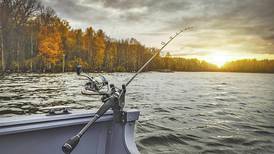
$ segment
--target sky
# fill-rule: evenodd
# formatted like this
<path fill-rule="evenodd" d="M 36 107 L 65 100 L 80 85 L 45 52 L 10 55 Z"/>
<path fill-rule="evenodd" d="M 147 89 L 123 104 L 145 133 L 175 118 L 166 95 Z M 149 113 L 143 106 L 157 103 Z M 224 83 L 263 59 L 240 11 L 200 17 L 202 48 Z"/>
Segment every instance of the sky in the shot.
<path fill-rule="evenodd" d="M 228 61 L 246 58 L 267 59 L 274 59 L 274 0 L 41 0 L 45 5 L 53 8 L 58 16 L 68 21 L 73 28 L 79 28 L 84 29 L 90 26 L 96 29 L 102 29 L 109 36 L 116 39 L 135 38 L 148 47 L 161 47 L 161 41 L 165 42 L 177 32 L 189 26 L 194 27 L 191 31 L 186 31 L 166 48 L 162 53 L 170 52 L 173 56 L 177 56 L 189 58 L 198 58 L 221 66 Z"/>

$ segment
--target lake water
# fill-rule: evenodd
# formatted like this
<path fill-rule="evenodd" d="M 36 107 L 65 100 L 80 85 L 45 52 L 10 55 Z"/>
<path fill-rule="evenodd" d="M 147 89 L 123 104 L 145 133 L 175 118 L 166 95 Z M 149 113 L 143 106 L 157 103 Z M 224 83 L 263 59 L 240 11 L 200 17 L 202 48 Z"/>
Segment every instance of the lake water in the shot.
<path fill-rule="evenodd" d="M 176 154 L 187 153 L 274 153 L 274 74 L 223 73 L 206 73 L 200 72 L 192 73 L 184 72 L 166 73 L 149 72 L 143 73 L 134 80 L 127 90 L 126 103 L 126 108 L 140 109 L 141 113 L 140 119 L 137 124 L 136 135 L 136 142 L 140 151 L 145 154 L 156 153 Z M 0 77 L 0 117 L 20 115 L 23 114 L 35 114 L 42 113 L 41 109 L 45 107 L 57 105 L 69 105 L 76 109 L 95 109 L 101 105 L 98 97 L 84 96 L 80 94 L 81 86 L 85 83 L 85 79 L 79 77 L 72 73 L 64 74 L 12 74 L 4 77 Z M 133 75 L 130 73 L 112 73 L 110 74 L 104 74 L 110 83 L 114 83 L 119 86 Z"/>

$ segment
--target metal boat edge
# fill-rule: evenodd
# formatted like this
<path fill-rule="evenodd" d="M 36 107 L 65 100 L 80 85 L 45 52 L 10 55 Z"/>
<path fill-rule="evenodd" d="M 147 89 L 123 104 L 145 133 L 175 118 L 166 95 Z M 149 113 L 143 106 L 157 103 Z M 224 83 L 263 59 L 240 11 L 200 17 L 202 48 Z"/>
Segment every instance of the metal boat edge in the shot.
<path fill-rule="evenodd" d="M 82 128 L 96 113 L 92 111 L 73 111 L 69 114 L 49 115 L 42 114 L 42 115 L 17 116 L 8 118 L 0 118 L 0 153 L 3 154 L 61 154 L 63 153 L 61 149 L 63 142 Z M 136 110 L 132 110 L 124 111 L 123 123 L 114 121 L 113 112 L 110 110 L 97 120 L 94 126 L 90 128 L 72 154 L 137 154 L 139 153 L 134 140 L 135 121 L 138 120 L 140 112 Z"/>

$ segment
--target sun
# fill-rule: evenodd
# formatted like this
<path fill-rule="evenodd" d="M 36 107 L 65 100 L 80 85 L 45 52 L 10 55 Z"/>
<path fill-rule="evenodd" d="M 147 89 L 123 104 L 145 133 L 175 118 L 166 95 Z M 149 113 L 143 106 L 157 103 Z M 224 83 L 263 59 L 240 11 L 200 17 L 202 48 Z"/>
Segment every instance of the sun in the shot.
<path fill-rule="evenodd" d="M 229 56 L 222 53 L 213 53 L 209 55 L 208 55 L 206 59 L 206 61 L 207 61 L 216 65 L 219 67 L 221 67 L 227 62 L 231 60 Z"/>

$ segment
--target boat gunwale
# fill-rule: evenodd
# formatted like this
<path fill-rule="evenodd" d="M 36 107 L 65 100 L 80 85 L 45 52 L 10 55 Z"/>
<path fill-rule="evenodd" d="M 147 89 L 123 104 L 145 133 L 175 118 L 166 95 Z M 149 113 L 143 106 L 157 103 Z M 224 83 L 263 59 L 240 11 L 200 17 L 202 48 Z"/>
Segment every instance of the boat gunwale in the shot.
<path fill-rule="evenodd" d="M 84 110 L 76 111 L 78 110 L 74 111 L 69 114 L 50 115 L 44 114 L 23 115 L 21 117 L 20 115 L 12 117 L 8 117 L 0 118 L 0 128 L 3 127 L 11 126 L 16 125 L 23 125 L 31 123 L 39 123 L 51 121 L 55 121 L 72 119 L 79 118 L 90 117 L 94 116 L 95 113 L 94 110 L 88 111 Z M 106 115 L 111 115 L 113 111 L 109 111 L 104 114 Z"/>
<path fill-rule="evenodd" d="M 43 115 L 36 115 L 35 117 L 31 116 L 31 115 L 18 118 L 16 120 L 7 122 L 0 122 L 0 135 L 12 134 L 25 132 L 41 130 L 54 128 L 72 126 L 82 124 L 84 124 L 88 122 L 92 116 L 94 116 L 95 112 L 89 111 L 82 112 L 84 111 L 80 112 L 73 112 L 70 114 L 62 115 L 48 116 L 41 114 Z M 126 111 L 127 121 L 128 122 L 138 120 L 140 111 L 136 110 L 130 110 Z M 96 121 L 96 123 L 104 122 L 108 121 L 112 121 L 113 117 L 113 111 L 109 111 L 103 115 L 101 118 Z M 14 119 L 14 117 L 12 118 L 8 118 L 5 120 L 10 119 Z M 23 120 L 21 120 L 25 118 L 27 119 Z"/>

